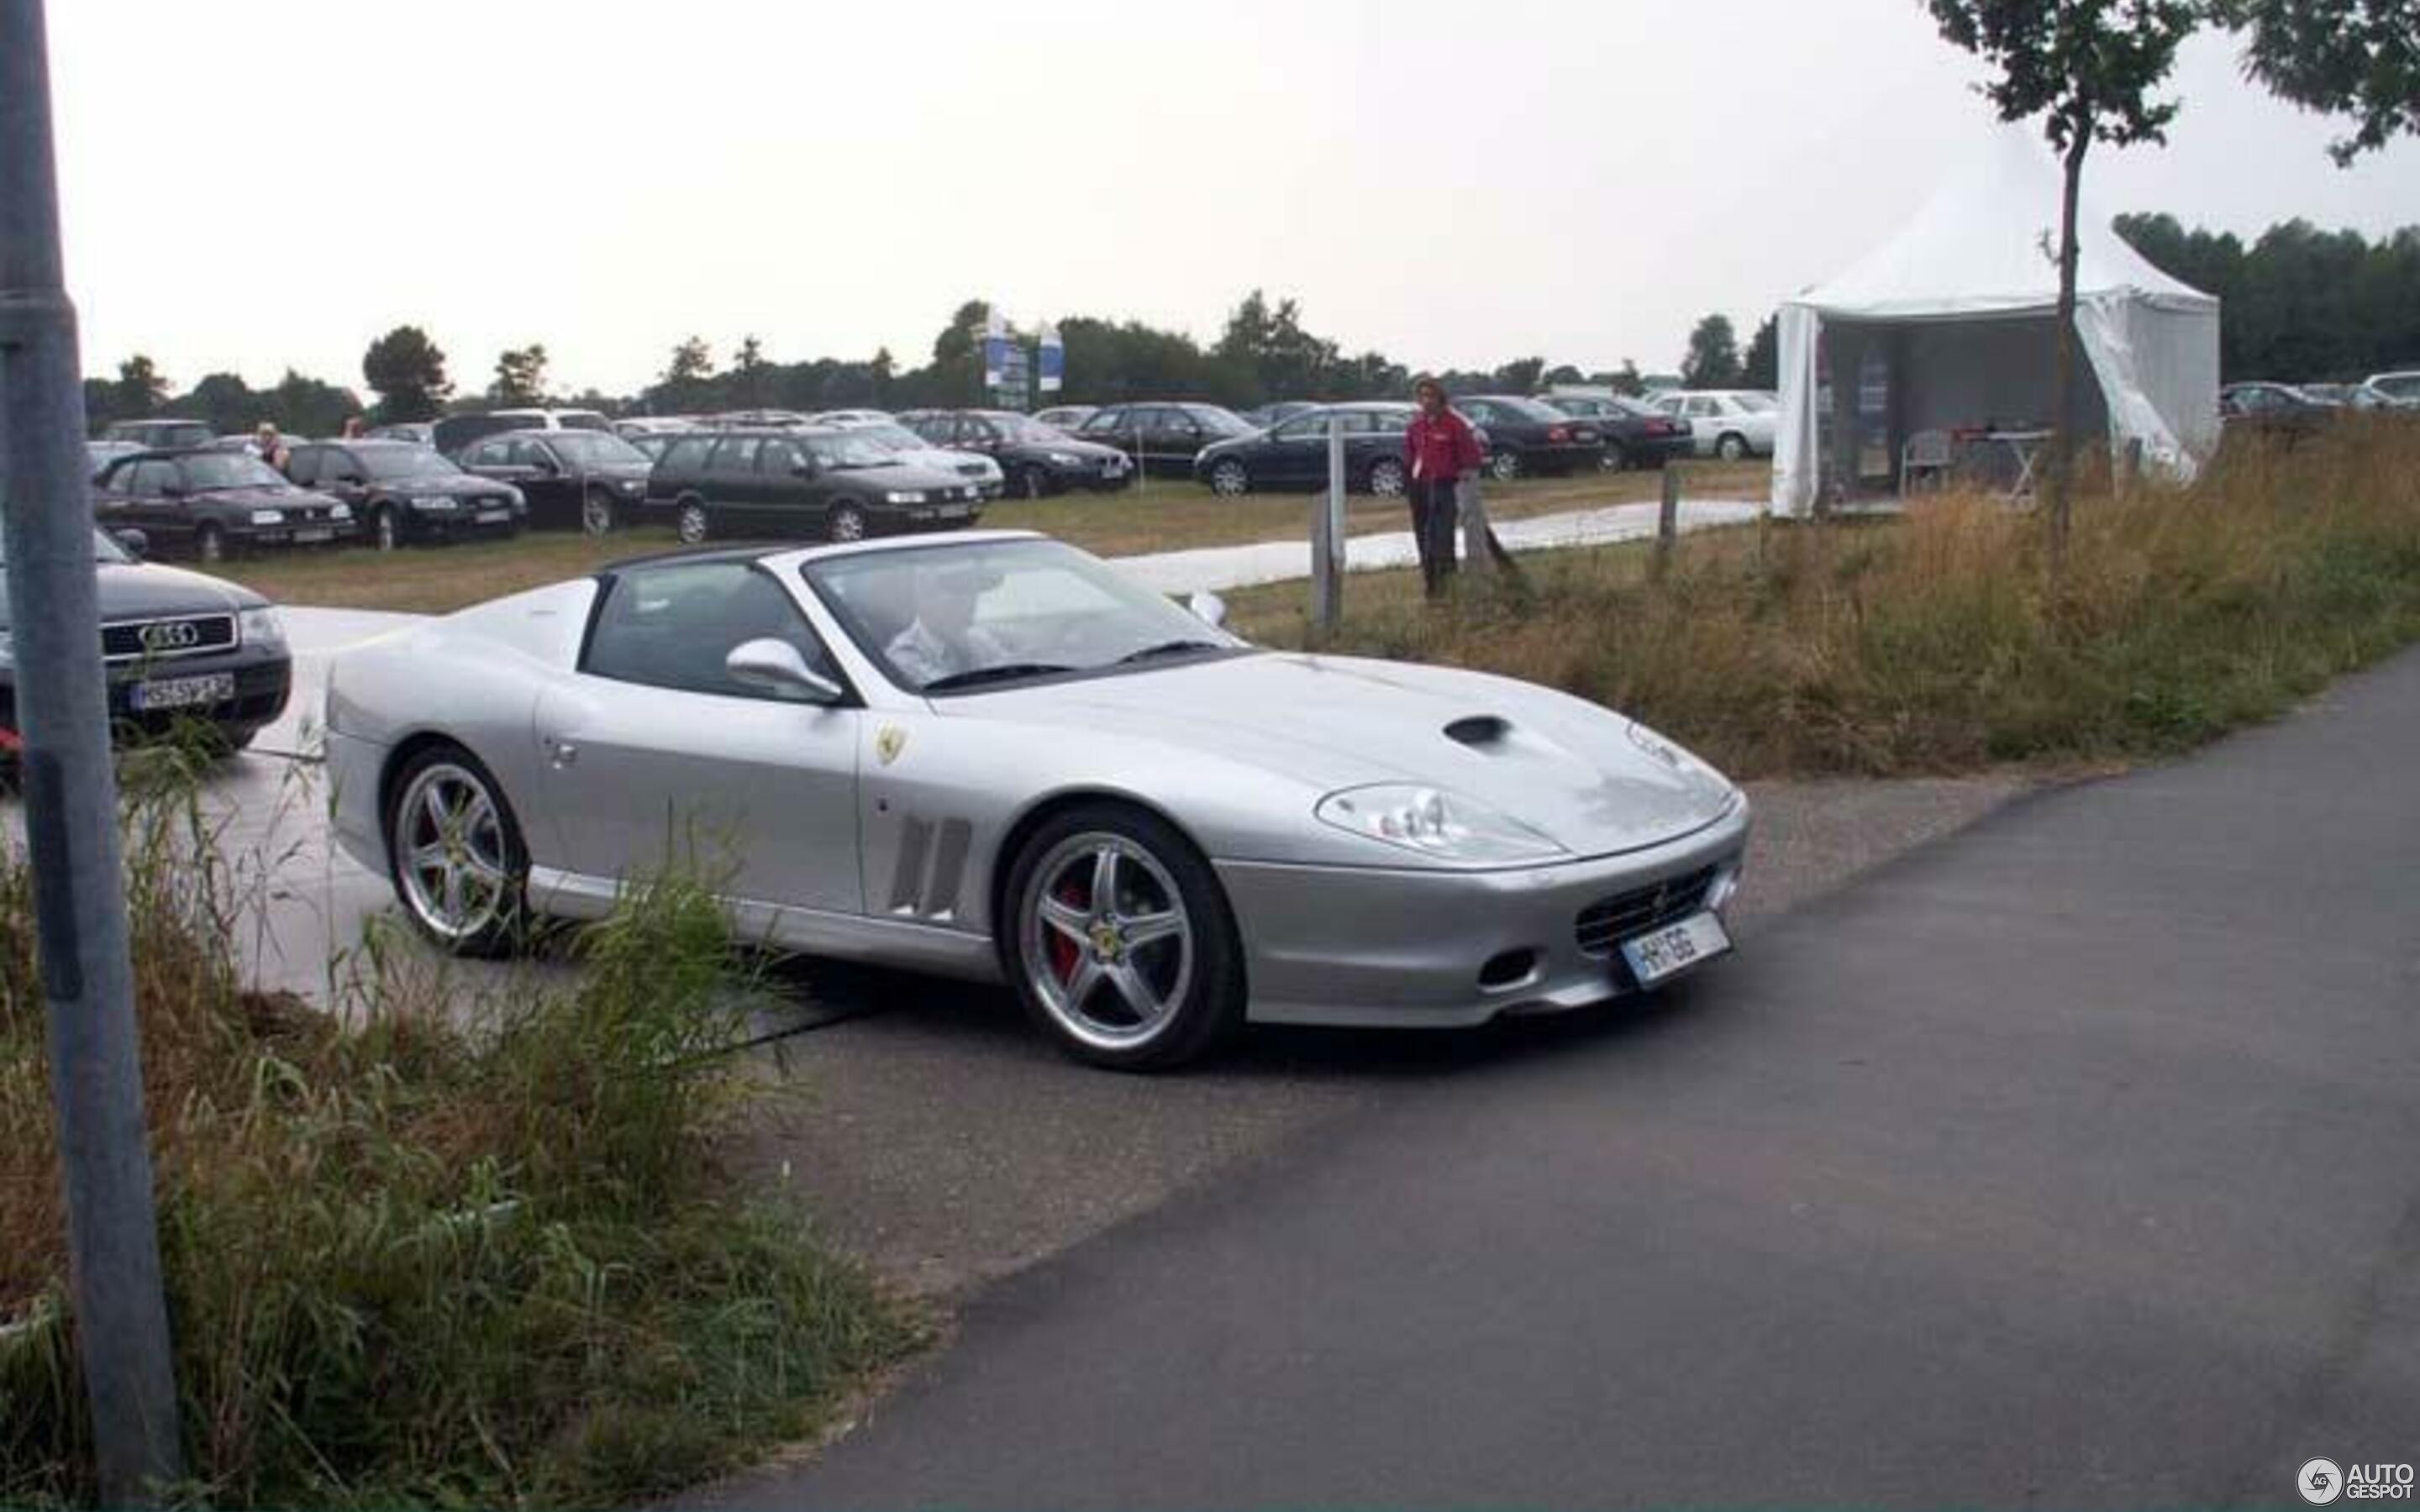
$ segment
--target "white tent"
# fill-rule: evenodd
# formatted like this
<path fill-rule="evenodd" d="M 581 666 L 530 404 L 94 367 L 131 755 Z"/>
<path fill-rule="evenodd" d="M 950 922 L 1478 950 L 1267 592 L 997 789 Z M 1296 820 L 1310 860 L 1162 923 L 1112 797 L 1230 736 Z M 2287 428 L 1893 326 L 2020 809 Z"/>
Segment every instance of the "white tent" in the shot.
<path fill-rule="evenodd" d="M 1780 403 L 1771 501 L 1776 515 L 1808 510 L 1823 480 L 1819 350 L 1830 368 L 1832 456 L 1859 461 L 1878 451 L 1894 467 L 1903 440 L 1922 430 L 2048 425 L 2052 406 L 2061 176 L 2057 162 L 2026 126 L 2011 125 L 1995 133 L 1988 152 L 1943 187 L 1894 239 L 1838 277 L 1783 304 L 1778 316 Z M 2116 449 L 2139 439 L 2146 466 L 2189 480 L 2218 445 L 2219 301 L 2160 272 L 2124 241 L 2086 200 L 2080 209 L 2076 323 L 2080 356 L 2072 416 L 2081 435 L 2105 430 Z"/>

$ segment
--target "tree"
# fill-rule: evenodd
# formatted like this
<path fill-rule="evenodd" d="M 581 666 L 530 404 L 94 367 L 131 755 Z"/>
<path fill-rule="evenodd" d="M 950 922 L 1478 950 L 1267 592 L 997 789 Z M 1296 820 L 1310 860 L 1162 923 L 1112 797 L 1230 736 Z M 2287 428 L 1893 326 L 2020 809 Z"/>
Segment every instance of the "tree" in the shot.
<path fill-rule="evenodd" d="M 1734 329 L 1727 316 L 1717 313 L 1708 315 L 1696 325 L 1689 338 L 1687 353 L 1681 365 L 1681 375 L 1685 385 L 1692 388 L 1730 388 L 1739 386 L 1742 370 Z"/>
<path fill-rule="evenodd" d="M 1585 377 L 1575 365 L 1566 363 L 1556 366 L 1544 375 L 1543 381 L 1548 387 L 1583 384 L 1586 380 Z"/>
<path fill-rule="evenodd" d="M 277 386 L 258 395 L 263 417 L 275 423 L 284 433 L 298 437 L 324 437 L 338 434 L 346 420 L 362 413 L 360 399 L 350 391 L 304 376 L 288 367 Z"/>
<path fill-rule="evenodd" d="M 675 412 L 704 408 L 712 393 L 714 367 L 708 344 L 701 337 L 693 334 L 675 347 L 663 374 L 648 393 L 652 408 L 663 412 Z"/>
<path fill-rule="evenodd" d="M 1777 316 L 1768 316 L 1757 326 L 1743 364 L 1740 381 L 1742 387 L 1770 391 L 1779 388 L 1778 373 Z"/>
<path fill-rule="evenodd" d="M 136 353 L 120 363 L 113 397 L 117 418 L 140 418 L 157 414 L 165 404 L 170 384 L 147 355 Z"/>
<path fill-rule="evenodd" d="M 744 337 L 736 353 L 731 372 L 730 394 L 741 408 L 759 409 L 766 407 L 766 395 L 772 365 L 764 358 L 759 339 L 752 333 Z"/>
<path fill-rule="evenodd" d="M 2172 70 L 2179 45 L 2206 20 L 2202 0 L 1927 0 L 1943 38 L 1987 61 L 1995 75 L 1979 88 L 2007 122 L 2044 114 L 2044 131 L 2064 165 L 2052 418 L 2048 465 L 2050 555 L 2053 582 L 2063 582 L 2069 524 L 2073 434 L 2072 406 L 2078 200 L 2085 160 L 2095 140 L 2117 146 L 2162 141 L 2179 104 L 2153 95 Z"/>
<path fill-rule="evenodd" d="M 488 398 L 498 407 L 524 407 L 541 404 L 545 398 L 545 372 L 548 363 L 548 355 L 542 344 L 534 343 L 522 348 L 508 348 L 500 353 L 496 363 L 494 378 L 488 390 Z"/>
<path fill-rule="evenodd" d="M 454 389 L 445 373 L 445 356 L 418 326 L 400 325 L 374 341 L 365 352 L 362 366 L 366 385 L 380 395 L 378 417 L 387 423 L 427 421 L 438 415 Z"/>
<path fill-rule="evenodd" d="M 2365 151 L 2381 148 L 2396 134 L 2420 134 L 2420 0 L 2215 0 L 2216 19 L 2248 33 L 2244 71 L 2281 97 L 2312 111 L 2355 117 L 2353 134 L 2331 145 L 2330 154 L 2344 167 Z"/>
<path fill-rule="evenodd" d="M 1262 289 L 1253 288 L 1233 312 L 1211 355 L 1226 368 L 1214 391 L 1234 403 L 1252 404 L 1274 398 L 1306 398 L 1326 396 L 1330 370 L 1340 362 L 1338 345 L 1307 332 L 1301 324 L 1298 301 L 1283 297 L 1272 308 Z"/>

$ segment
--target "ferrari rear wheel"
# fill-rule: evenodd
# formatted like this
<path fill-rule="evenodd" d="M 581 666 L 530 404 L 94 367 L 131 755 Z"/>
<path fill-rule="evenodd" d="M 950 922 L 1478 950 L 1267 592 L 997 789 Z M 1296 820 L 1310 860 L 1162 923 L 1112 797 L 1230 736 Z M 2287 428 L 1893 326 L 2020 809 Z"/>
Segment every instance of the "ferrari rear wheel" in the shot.
<path fill-rule="evenodd" d="M 1138 1071 L 1167 1069 L 1202 1056 L 1242 1022 L 1245 998 L 1240 946 L 1231 912 L 1213 871 L 1185 837 L 1156 815 L 1104 803 L 1069 810 L 1046 821 L 1018 854 L 1010 875 L 1003 936 L 1010 975 L 1030 1016 L 1071 1056 L 1099 1066 Z"/>
<path fill-rule="evenodd" d="M 442 948 L 457 955 L 485 956 L 506 953 L 518 944 L 524 922 L 524 887 L 528 859 L 515 819 L 492 775 L 461 748 L 443 744 L 417 752 L 396 777 L 386 820 L 390 865 L 396 894 L 415 926 Z"/>

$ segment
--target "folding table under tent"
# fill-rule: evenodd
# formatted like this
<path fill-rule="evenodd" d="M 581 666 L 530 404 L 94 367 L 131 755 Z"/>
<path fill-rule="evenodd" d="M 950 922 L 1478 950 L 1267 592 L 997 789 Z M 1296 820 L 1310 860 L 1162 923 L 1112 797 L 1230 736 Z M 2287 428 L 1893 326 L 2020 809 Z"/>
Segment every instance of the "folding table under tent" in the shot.
<path fill-rule="evenodd" d="M 1826 425 L 1843 490 L 1854 495 L 1868 438 L 1880 427 L 1894 471 L 1907 439 L 1922 431 L 1998 431 L 2050 424 L 2054 378 L 2061 169 L 2026 126 L 1996 131 L 1988 151 L 1941 188 L 1896 237 L 1838 277 L 1782 304 L 1777 319 L 1781 388 L 1770 508 L 1781 517 L 1809 512 L 1826 479 Z M 2124 241 L 2087 200 L 2078 216 L 2077 354 L 2071 410 L 2078 437 L 2105 434 L 2116 454 L 2139 440 L 2145 469 L 2189 482 L 2218 446 L 2219 301 L 2158 270 Z"/>

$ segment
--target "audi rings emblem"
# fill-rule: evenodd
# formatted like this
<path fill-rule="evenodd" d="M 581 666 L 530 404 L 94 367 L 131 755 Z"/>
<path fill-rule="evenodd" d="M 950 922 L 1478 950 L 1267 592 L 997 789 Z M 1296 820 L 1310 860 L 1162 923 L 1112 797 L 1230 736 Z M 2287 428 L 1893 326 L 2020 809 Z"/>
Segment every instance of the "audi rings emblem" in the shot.
<path fill-rule="evenodd" d="M 143 625 L 139 632 L 141 642 L 146 650 L 155 652 L 186 649 L 198 645 L 201 640 L 200 627 L 193 622 L 163 622 Z"/>

